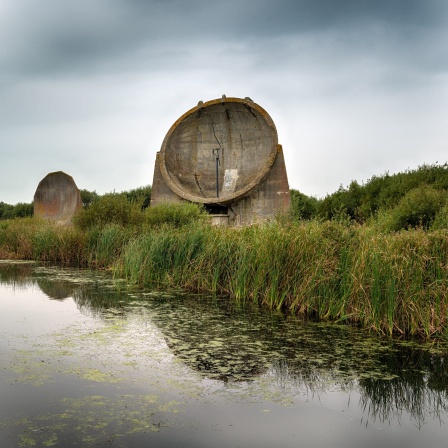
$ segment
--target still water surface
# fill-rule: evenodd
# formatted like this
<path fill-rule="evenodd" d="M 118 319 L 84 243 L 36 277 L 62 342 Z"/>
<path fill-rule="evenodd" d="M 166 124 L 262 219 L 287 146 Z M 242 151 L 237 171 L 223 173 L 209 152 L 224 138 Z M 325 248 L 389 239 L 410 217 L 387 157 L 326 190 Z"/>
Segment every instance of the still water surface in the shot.
<path fill-rule="evenodd" d="M 364 332 L 341 326 L 308 323 L 254 306 L 240 306 L 226 300 L 207 297 L 129 290 L 112 281 L 108 274 L 75 269 L 45 266 L 33 263 L 0 262 L 0 447 L 56 446 L 99 447 L 320 447 L 446 447 L 448 443 L 448 371 L 445 354 L 441 347 L 377 339 Z"/>

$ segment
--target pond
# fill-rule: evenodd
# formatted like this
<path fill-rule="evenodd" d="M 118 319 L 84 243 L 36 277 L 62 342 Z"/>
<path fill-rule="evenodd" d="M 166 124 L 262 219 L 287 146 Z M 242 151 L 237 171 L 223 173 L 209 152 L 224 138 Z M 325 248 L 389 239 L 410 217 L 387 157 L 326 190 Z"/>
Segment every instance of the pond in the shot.
<path fill-rule="evenodd" d="M 0 447 L 56 446 L 98 447 L 105 446 L 128 447 L 364 447 L 446 447 L 448 436 L 448 369 L 444 347 L 407 341 L 385 340 L 349 327 L 308 322 L 252 305 L 243 305 L 221 298 L 128 289 L 125 284 L 114 281 L 108 273 L 22 262 L 0 262 Z"/>

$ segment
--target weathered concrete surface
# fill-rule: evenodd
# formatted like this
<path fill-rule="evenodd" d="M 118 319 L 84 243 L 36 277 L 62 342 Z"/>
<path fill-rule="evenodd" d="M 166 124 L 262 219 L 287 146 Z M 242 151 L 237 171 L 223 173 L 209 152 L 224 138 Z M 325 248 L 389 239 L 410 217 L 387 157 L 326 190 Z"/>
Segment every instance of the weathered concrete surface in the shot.
<path fill-rule="evenodd" d="M 224 98 L 202 103 L 187 112 L 175 122 L 166 135 L 156 159 L 153 182 L 151 205 L 166 201 L 176 202 L 184 200 L 204 204 L 208 206 L 221 206 L 224 214 L 229 214 L 229 224 L 243 225 L 262 220 L 271 219 L 280 211 L 286 211 L 290 206 L 289 187 L 282 149 L 277 140 L 277 132 L 273 121 L 266 111 L 249 99 Z M 227 222 L 224 218 L 219 222 Z"/>
<path fill-rule="evenodd" d="M 272 220 L 279 213 L 288 211 L 291 205 L 291 201 L 289 187 L 283 153 L 282 146 L 277 144 L 277 154 L 274 163 L 269 171 L 256 188 L 252 189 L 250 193 L 240 200 L 230 204 L 229 208 L 230 222 L 234 225 L 249 225 L 256 222 Z"/>
<path fill-rule="evenodd" d="M 42 179 L 39 183 L 34 196 L 34 216 L 41 217 L 54 221 L 58 224 L 63 225 L 68 225 L 77 211 L 82 207 L 82 203 L 80 191 L 77 187 L 72 177 L 61 171 L 49 173 L 44 179 Z"/>
<path fill-rule="evenodd" d="M 155 164 L 153 180 L 151 194 L 151 199 L 150 206 L 153 206 L 163 202 L 181 202 L 182 198 L 175 193 L 168 186 L 163 178 L 161 174 L 160 166 L 160 162 L 161 156 L 159 151 L 156 156 L 156 160 Z"/>

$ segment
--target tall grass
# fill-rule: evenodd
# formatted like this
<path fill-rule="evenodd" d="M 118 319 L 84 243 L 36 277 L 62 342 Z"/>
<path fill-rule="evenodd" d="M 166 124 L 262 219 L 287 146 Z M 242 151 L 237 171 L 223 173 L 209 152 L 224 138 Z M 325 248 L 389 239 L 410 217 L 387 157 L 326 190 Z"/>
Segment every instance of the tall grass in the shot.
<path fill-rule="evenodd" d="M 76 263 L 80 265 L 86 264 L 86 254 L 85 233 L 79 229 L 74 227 L 63 227 L 55 225 L 46 220 L 34 218 L 26 218 L 20 219 L 16 219 L 5 221 L 0 228 L 0 253 L 3 257 L 70 263 Z"/>
<path fill-rule="evenodd" d="M 419 230 L 384 235 L 366 227 L 348 227 L 332 222 L 321 223 L 311 222 L 306 224 L 286 226 L 274 225 L 256 226 L 235 230 L 196 225 L 180 229 L 165 228 L 136 238 L 124 249 L 115 266 L 116 273 L 139 285 L 161 287 L 180 287 L 194 291 L 207 291 L 226 294 L 238 300 L 254 300 L 274 308 L 286 308 L 297 314 L 331 320 L 352 322 L 385 334 L 419 334 L 429 337 L 447 332 L 448 254 L 448 233 L 444 231 L 429 233 Z"/>
<path fill-rule="evenodd" d="M 373 226 L 351 226 L 333 221 L 297 223 L 275 223 L 236 229 L 212 227 L 204 220 L 191 220 L 188 215 L 180 224 L 170 225 L 166 223 L 166 211 L 160 210 L 155 224 L 144 223 L 134 226 L 124 226 L 118 223 L 103 225 L 95 224 L 85 229 L 80 227 L 60 227 L 35 219 L 17 219 L 3 222 L 0 227 L 0 256 L 13 256 L 17 258 L 69 262 L 95 267 L 112 268 L 117 276 L 125 278 L 134 285 L 156 288 L 182 288 L 186 290 L 224 294 L 240 301 L 253 301 L 307 317 L 353 323 L 384 334 L 421 335 L 428 338 L 448 334 L 448 229 L 426 231 L 419 229 L 384 234 Z"/>
<path fill-rule="evenodd" d="M 99 268 L 107 268 L 113 265 L 121 253 L 123 249 L 133 236 L 135 232 L 133 229 L 128 228 L 115 224 L 108 224 L 103 227 L 97 226 L 93 226 L 86 231 L 86 252 L 87 264 L 92 267 Z"/>
<path fill-rule="evenodd" d="M 347 314 L 354 316 L 361 324 L 389 334 L 396 332 L 403 334 L 412 334 L 423 333 L 426 337 L 446 330 L 446 305 L 448 288 L 448 235 L 447 231 L 429 233 L 419 230 L 389 234 L 387 235 L 375 233 L 365 228 L 360 228 L 357 232 L 345 277 L 347 296 Z"/>

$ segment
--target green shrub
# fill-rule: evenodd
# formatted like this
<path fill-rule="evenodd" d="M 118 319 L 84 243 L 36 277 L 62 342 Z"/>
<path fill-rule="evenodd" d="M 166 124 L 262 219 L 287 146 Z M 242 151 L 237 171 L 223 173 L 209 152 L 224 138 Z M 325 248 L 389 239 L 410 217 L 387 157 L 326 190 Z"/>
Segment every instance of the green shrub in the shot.
<path fill-rule="evenodd" d="M 291 198 L 291 212 L 293 219 L 304 220 L 308 220 L 313 219 L 315 216 L 316 218 L 319 201 L 317 198 L 307 196 L 297 190 L 292 189 L 290 190 Z"/>
<path fill-rule="evenodd" d="M 12 211 L 14 207 L 14 206 L 11 205 L 3 202 L 0 202 L 0 219 L 8 219 L 12 218 Z"/>
<path fill-rule="evenodd" d="M 435 230 L 448 229 L 448 201 L 437 213 L 434 219 L 433 223 L 431 227 L 431 230 Z"/>
<path fill-rule="evenodd" d="M 129 202 L 135 203 L 139 204 L 142 210 L 143 210 L 149 207 L 151 199 L 152 187 L 148 185 L 131 190 L 123 193 L 126 197 Z"/>
<path fill-rule="evenodd" d="M 29 217 L 33 216 L 34 208 L 33 203 L 18 203 L 15 205 L 10 205 L 0 201 L 0 219 L 11 219 L 19 217 Z"/>
<path fill-rule="evenodd" d="M 448 194 L 445 190 L 438 190 L 430 186 L 423 185 L 408 192 L 400 201 L 397 206 L 381 215 L 381 226 L 384 230 L 391 231 L 398 231 L 404 229 L 420 227 L 427 229 L 431 226 L 437 215 L 447 202 Z"/>
<path fill-rule="evenodd" d="M 109 193 L 104 195 L 93 201 L 87 209 L 80 210 L 73 219 L 75 225 L 82 229 L 87 229 L 96 226 L 102 227 L 108 224 L 116 224 L 124 226 L 139 226 L 143 221 L 144 217 L 139 204 L 129 202 L 124 194 Z"/>
<path fill-rule="evenodd" d="M 148 208 L 145 213 L 146 223 L 152 227 L 166 225 L 170 225 L 176 227 L 180 227 L 199 220 L 204 220 L 207 216 L 207 214 L 202 206 L 188 202 L 174 203 L 166 202 Z"/>
<path fill-rule="evenodd" d="M 34 213 L 34 204 L 32 203 L 19 203 L 14 206 L 14 217 L 32 217 Z"/>
<path fill-rule="evenodd" d="M 97 191 L 90 191 L 85 189 L 81 189 L 80 192 L 81 196 L 82 204 L 84 208 L 89 208 L 90 204 L 98 200 L 99 196 L 96 192 Z"/>
<path fill-rule="evenodd" d="M 386 173 L 381 176 L 374 176 L 364 184 L 360 185 L 356 181 L 352 181 L 348 188 L 341 187 L 334 193 L 325 197 L 322 201 L 318 202 L 318 215 L 323 218 L 330 219 L 344 211 L 352 219 L 361 223 L 365 222 L 374 216 L 381 210 L 391 209 L 397 206 L 408 192 L 424 185 L 429 185 L 438 190 L 448 190 L 448 163 L 443 165 L 422 165 L 416 169 L 392 175 Z"/>

